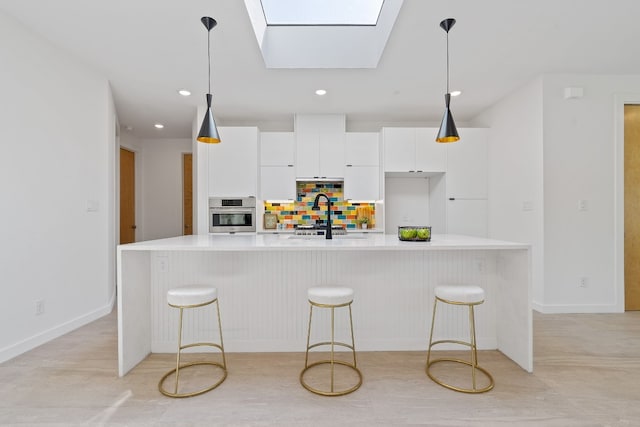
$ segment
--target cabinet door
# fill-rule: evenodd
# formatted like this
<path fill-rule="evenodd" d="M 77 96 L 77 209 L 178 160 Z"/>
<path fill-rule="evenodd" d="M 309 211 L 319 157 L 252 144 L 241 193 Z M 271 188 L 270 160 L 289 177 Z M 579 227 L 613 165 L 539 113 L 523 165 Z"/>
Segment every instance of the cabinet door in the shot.
<path fill-rule="evenodd" d="M 264 200 L 294 200 L 296 197 L 296 191 L 295 168 L 292 166 L 261 166 L 261 198 Z"/>
<path fill-rule="evenodd" d="M 262 132 L 260 135 L 260 166 L 286 166 L 295 164 L 295 138 L 293 132 Z"/>
<path fill-rule="evenodd" d="M 339 178 L 344 177 L 344 149 L 345 115 L 296 115 L 295 121 L 296 135 L 296 176 L 304 178 L 320 178 L 324 177 Z"/>
<path fill-rule="evenodd" d="M 434 141 L 439 129 L 433 128 L 416 128 L 415 133 L 415 167 L 417 171 L 430 172 L 445 172 L 447 165 L 447 144 L 438 143 Z"/>
<path fill-rule="evenodd" d="M 212 144 L 208 146 L 209 164 L 208 176 L 209 180 L 209 196 L 235 197 L 240 196 L 256 196 L 257 190 L 258 158 L 257 146 L 258 132 L 256 127 L 220 127 L 218 130 L 223 141 L 219 144 Z"/>
<path fill-rule="evenodd" d="M 345 131 L 337 129 L 322 129 L 319 134 L 319 151 L 315 154 L 319 162 L 319 175 L 323 178 L 343 178 L 345 165 L 344 158 L 344 153 Z"/>
<path fill-rule="evenodd" d="M 318 154 L 320 145 L 319 140 L 319 135 L 316 133 L 306 133 L 304 134 L 296 133 L 296 159 L 295 163 L 296 169 L 296 175 L 300 177 L 320 177 L 320 172 Z"/>
<path fill-rule="evenodd" d="M 380 170 L 379 166 L 349 166 L 345 168 L 344 177 L 344 198 L 355 200 L 380 200 Z"/>
<path fill-rule="evenodd" d="M 488 221 L 487 200 L 447 200 L 447 234 L 457 234 L 483 237 L 487 237 L 488 231 Z"/>
<path fill-rule="evenodd" d="M 447 198 L 453 197 L 458 198 L 470 198 L 487 199 L 488 156 L 487 149 L 487 129 L 469 129 L 459 129 L 460 141 L 446 145 L 447 149 Z"/>
<path fill-rule="evenodd" d="M 415 171 L 415 128 L 383 128 L 383 135 L 384 157 L 384 172 L 402 172 Z"/>
<path fill-rule="evenodd" d="M 345 164 L 355 166 L 378 166 L 379 164 L 380 153 L 379 146 L 379 134 L 371 132 L 347 132 L 345 140 Z"/>

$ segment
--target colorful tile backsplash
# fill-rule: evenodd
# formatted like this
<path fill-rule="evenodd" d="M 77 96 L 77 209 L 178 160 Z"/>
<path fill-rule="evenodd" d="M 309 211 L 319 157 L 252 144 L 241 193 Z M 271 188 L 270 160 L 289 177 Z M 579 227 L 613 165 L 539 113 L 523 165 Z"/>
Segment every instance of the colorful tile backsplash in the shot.
<path fill-rule="evenodd" d="M 278 224 L 284 224 L 285 228 L 291 229 L 298 225 L 304 225 L 325 224 L 327 219 L 326 210 L 326 199 L 322 198 L 320 202 L 320 210 L 311 210 L 317 193 L 325 193 L 332 200 L 332 225 L 341 225 L 348 229 L 355 229 L 359 228 L 357 223 L 358 215 L 365 211 L 370 220 L 367 228 L 375 228 L 375 203 L 352 203 L 343 199 L 343 182 L 339 181 L 329 182 L 314 182 L 298 181 L 296 185 L 297 199 L 291 203 L 276 203 L 264 201 L 264 212 L 278 215 Z"/>

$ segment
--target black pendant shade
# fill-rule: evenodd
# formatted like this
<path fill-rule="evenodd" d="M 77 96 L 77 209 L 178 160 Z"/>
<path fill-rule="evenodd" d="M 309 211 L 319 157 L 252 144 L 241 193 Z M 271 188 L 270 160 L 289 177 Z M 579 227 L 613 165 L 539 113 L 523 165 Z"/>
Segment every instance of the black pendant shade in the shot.
<path fill-rule="evenodd" d="M 212 99 L 211 88 L 211 69 L 210 46 L 210 32 L 217 24 L 215 19 L 208 17 L 202 17 L 201 20 L 208 32 L 208 50 L 209 72 L 208 71 L 209 90 L 206 95 L 207 107 L 206 113 L 197 138 L 198 142 L 209 143 L 219 143 L 221 142 L 214 118 L 211 106 Z"/>
<path fill-rule="evenodd" d="M 450 103 L 450 98 L 451 96 L 448 92 L 445 96 L 445 100 L 446 108 L 442 120 L 439 131 L 437 136 L 436 141 L 440 143 L 444 143 L 455 142 L 459 140 L 459 136 L 449 107 Z"/>
<path fill-rule="evenodd" d="M 456 20 L 451 17 L 440 22 L 440 26 L 447 34 L 447 59 L 446 63 L 447 71 L 447 81 L 445 99 L 445 110 L 437 137 L 436 138 L 436 142 L 441 143 L 446 143 L 455 142 L 460 139 L 450 109 L 450 102 L 451 96 L 449 90 L 449 53 L 448 36 L 449 30 L 455 25 Z"/>
<path fill-rule="evenodd" d="M 199 133 L 197 139 L 199 142 L 208 143 L 219 143 L 220 140 L 211 107 L 212 94 L 206 94 L 207 108 L 205 116 Z"/>

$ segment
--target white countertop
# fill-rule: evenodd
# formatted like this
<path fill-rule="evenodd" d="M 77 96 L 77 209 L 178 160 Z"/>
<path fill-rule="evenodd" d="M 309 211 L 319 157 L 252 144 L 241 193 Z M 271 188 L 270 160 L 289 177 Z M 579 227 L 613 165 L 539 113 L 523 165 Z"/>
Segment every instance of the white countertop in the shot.
<path fill-rule="evenodd" d="M 140 242 L 118 246 L 118 250 L 162 251 L 235 251 L 291 250 L 295 251 L 304 250 L 458 250 L 462 249 L 473 250 L 528 249 L 530 244 L 516 243 L 477 237 L 458 235 L 433 235 L 431 242 L 414 242 L 400 241 L 396 235 L 378 234 L 371 234 L 336 236 L 330 241 L 322 237 L 296 236 L 289 234 L 245 234 L 239 235 L 213 234 L 182 236 L 170 238 Z"/>

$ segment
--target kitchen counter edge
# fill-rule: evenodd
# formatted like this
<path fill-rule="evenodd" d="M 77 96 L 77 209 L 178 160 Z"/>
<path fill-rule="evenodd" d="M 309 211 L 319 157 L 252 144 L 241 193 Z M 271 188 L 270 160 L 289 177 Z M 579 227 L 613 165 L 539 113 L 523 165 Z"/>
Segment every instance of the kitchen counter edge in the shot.
<path fill-rule="evenodd" d="M 531 244 L 504 241 L 471 236 L 455 235 L 440 235 L 434 234 L 430 242 L 414 242 L 400 241 L 396 235 L 375 234 L 371 233 L 364 238 L 357 239 L 347 238 L 339 238 L 328 240 L 320 238 L 310 239 L 291 239 L 289 234 L 216 235 L 212 234 L 181 236 L 155 240 L 137 242 L 118 246 L 118 251 L 252 251 L 275 250 L 401 250 L 475 250 L 529 249 Z"/>

